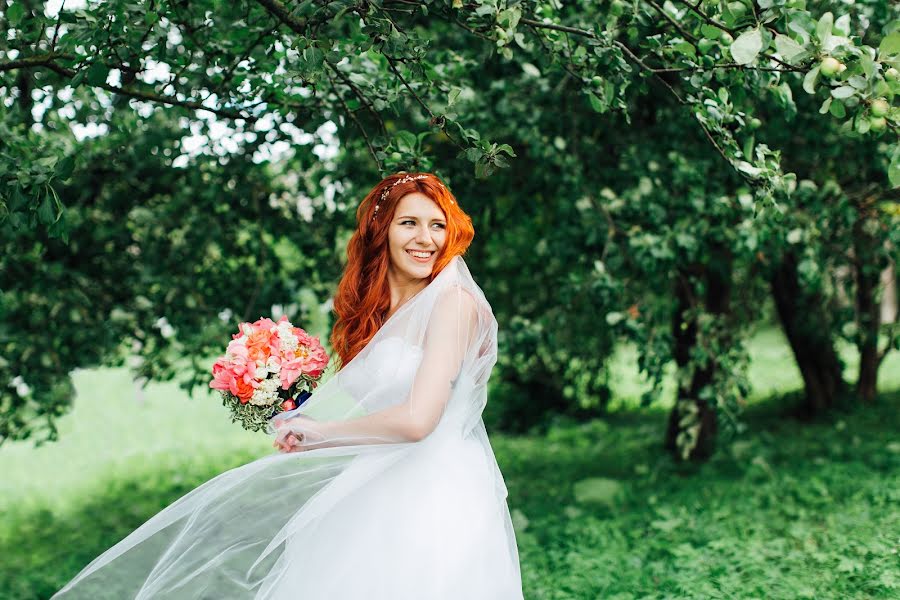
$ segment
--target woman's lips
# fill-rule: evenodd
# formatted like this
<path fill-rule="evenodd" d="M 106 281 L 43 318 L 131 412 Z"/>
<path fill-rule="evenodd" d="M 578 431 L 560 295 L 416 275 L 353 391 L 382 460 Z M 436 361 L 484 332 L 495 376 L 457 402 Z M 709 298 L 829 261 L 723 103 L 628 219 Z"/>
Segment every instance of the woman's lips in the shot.
<path fill-rule="evenodd" d="M 434 252 L 431 252 L 429 256 L 426 258 L 421 258 L 413 255 L 410 250 L 406 250 L 407 253 L 414 261 L 422 263 L 426 263 L 430 261 L 434 254 Z"/>

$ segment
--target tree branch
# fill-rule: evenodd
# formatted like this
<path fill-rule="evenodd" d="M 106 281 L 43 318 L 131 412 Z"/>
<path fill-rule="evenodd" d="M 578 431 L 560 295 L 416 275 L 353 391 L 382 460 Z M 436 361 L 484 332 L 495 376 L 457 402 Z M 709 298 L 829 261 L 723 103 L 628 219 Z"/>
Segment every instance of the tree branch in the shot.
<path fill-rule="evenodd" d="M 264 8 L 281 22 L 287 26 L 296 33 L 306 36 L 306 29 L 309 24 L 308 18 L 300 18 L 294 17 L 288 9 L 278 0 L 255 0 Z"/>
<path fill-rule="evenodd" d="M 113 85 L 105 83 L 91 87 L 98 87 L 108 91 L 137 99 L 166 105 L 175 106 L 201 111 L 205 111 L 227 119 L 243 119 L 251 122 L 256 121 L 257 117 L 234 110 L 208 107 L 199 102 L 179 99 L 145 90 Z M 52 53 L 45 55 L 29 57 L 0 64 L 0 72 L 18 69 L 26 69 L 44 67 L 68 79 L 74 78 L 77 73 L 53 62 L 54 58 L 71 58 L 66 55 Z"/>
<path fill-rule="evenodd" d="M 352 119 L 363 136 L 369 151 L 378 169 L 380 174 L 383 170 L 382 165 L 377 156 L 376 152 L 364 127 L 355 114 L 346 103 L 338 90 L 334 80 L 331 76 L 328 76 L 331 87 L 348 116 Z M 328 65 L 332 70 L 336 70 L 334 66 Z"/>
<path fill-rule="evenodd" d="M 613 40 L 612 44 L 618 48 L 644 71 L 649 73 L 662 83 L 682 106 L 691 106 L 689 102 L 685 101 L 673 86 L 651 67 L 649 66 L 623 43 L 617 40 Z M 520 22 L 536 28 L 541 28 L 557 30 L 597 40 L 604 41 L 591 31 L 584 30 L 573 27 L 545 23 L 526 18 L 521 18 Z M 698 120 L 700 126 L 707 139 L 726 162 L 734 168 L 733 162 L 728 157 L 705 125 Z M 747 178 L 745 174 L 738 171 L 741 176 Z"/>

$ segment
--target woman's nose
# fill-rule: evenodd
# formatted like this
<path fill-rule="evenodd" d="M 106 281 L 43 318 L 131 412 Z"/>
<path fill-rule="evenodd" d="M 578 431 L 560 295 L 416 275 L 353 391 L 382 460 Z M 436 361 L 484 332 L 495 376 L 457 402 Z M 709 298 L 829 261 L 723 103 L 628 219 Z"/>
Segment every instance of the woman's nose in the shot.
<path fill-rule="evenodd" d="M 425 227 L 417 229 L 416 241 L 426 245 L 431 243 L 431 239 L 430 232 Z"/>

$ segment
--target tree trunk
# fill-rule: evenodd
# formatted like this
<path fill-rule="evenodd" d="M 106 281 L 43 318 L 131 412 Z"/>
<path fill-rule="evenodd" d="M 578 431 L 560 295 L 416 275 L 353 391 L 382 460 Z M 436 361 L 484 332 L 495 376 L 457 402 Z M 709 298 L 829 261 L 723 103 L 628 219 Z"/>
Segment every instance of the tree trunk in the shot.
<path fill-rule="evenodd" d="M 879 273 L 875 265 L 862 263 L 857 266 L 856 304 L 858 324 L 859 328 L 857 345 L 859 353 L 859 373 L 856 385 L 856 391 L 862 401 L 871 402 L 877 394 L 877 377 L 879 365 L 878 334 L 880 326 L 880 305 L 875 299 L 875 292 Z"/>
<path fill-rule="evenodd" d="M 678 436 L 687 429 L 681 422 L 687 412 L 680 407 L 689 402 L 696 411 L 696 421 L 700 423 L 696 441 L 686 458 L 692 461 L 704 461 L 711 457 L 715 449 L 718 426 L 716 411 L 701 395 L 702 390 L 713 382 L 717 366 L 716 361 L 712 358 L 704 364 L 695 367 L 688 386 L 679 385 L 676 402 L 669 416 L 664 447 L 678 458 L 685 458 L 679 449 Z M 691 351 L 697 342 L 697 324 L 694 318 L 685 319 L 685 311 L 697 304 L 692 293 L 690 280 L 687 273 L 681 272 L 675 283 L 676 308 L 671 322 L 674 341 L 674 355 L 679 371 L 688 368 L 691 362 Z M 706 291 L 704 301 L 705 311 L 717 315 L 723 315 L 728 311 L 731 287 L 730 263 L 716 267 L 706 267 L 701 271 L 705 277 Z"/>
<path fill-rule="evenodd" d="M 806 416 L 813 416 L 834 407 L 845 386 L 842 376 L 842 364 L 834 348 L 827 319 L 823 311 L 819 294 L 809 294 L 800 288 L 796 257 L 789 252 L 776 268 L 771 279 L 771 287 L 780 321 L 793 353 L 804 382 L 805 390 L 805 403 L 802 408 Z"/>
<path fill-rule="evenodd" d="M 859 373 L 855 391 L 863 402 L 872 402 L 877 394 L 877 379 L 879 364 L 878 336 L 881 323 L 881 304 L 875 300 L 882 269 L 878 263 L 878 259 L 880 240 L 873 233 L 873 226 L 876 231 L 880 224 L 872 218 L 870 212 L 877 196 L 864 198 L 857 206 L 857 219 L 853 225 L 853 240 L 854 256 L 853 265 L 856 283 L 856 314 L 858 327 L 857 338 L 857 346 L 859 354 Z"/>

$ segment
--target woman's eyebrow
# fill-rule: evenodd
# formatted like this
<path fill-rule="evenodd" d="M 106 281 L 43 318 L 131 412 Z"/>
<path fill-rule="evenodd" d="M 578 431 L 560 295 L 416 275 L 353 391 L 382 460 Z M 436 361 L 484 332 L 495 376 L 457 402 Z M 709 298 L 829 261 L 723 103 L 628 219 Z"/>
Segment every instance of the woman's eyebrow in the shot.
<path fill-rule="evenodd" d="M 409 219 L 418 220 L 418 217 L 413 216 L 409 215 L 404 215 L 397 218 L 400 219 Z M 437 221 L 442 222 L 446 221 L 442 218 L 435 218 L 431 220 L 433 221 Z"/>

